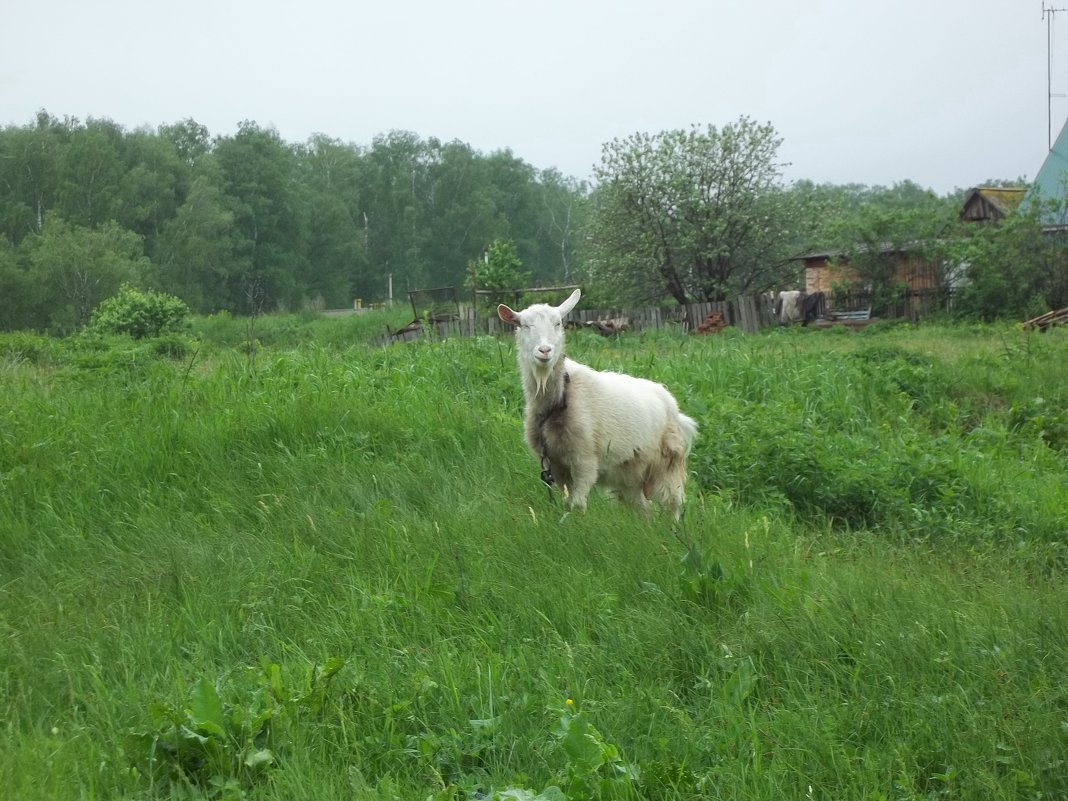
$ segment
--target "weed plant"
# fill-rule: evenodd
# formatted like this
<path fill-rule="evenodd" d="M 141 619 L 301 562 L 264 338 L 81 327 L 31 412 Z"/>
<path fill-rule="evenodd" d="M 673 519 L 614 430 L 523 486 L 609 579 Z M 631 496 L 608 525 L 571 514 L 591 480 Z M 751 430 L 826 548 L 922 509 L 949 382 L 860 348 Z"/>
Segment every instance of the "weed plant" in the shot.
<path fill-rule="evenodd" d="M 1059 330 L 1040 336 L 1008 328 L 887 328 L 862 334 L 792 331 L 696 338 L 668 332 L 608 340 L 580 330 L 568 340 L 571 355 L 596 367 L 646 375 L 667 384 L 701 425 L 684 525 L 675 528 L 667 515 L 645 520 L 607 499 L 594 498 L 586 515 L 565 515 L 537 480 L 538 466 L 522 442 L 521 397 L 511 341 L 486 337 L 367 348 L 349 323 L 292 317 L 261 320 L 262 343 L 253 362 L 235 322 L 201 319 L 181 352 L 122 339 L 52 340 L 21 334 L 0 338 L 0 797 L 7 799 L 165 798 L 258 799 L 1060 799 L 1068 796 L 1068 420 L 1068 336 Z"/>

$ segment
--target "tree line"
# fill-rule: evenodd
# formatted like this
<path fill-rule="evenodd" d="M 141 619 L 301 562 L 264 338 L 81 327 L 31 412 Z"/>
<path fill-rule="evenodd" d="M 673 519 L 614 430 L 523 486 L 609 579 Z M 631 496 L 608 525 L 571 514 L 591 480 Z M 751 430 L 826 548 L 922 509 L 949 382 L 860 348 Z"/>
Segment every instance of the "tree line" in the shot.
<path fill-rule="evenodd" d="M 400 297 L 407 289 L 462 284 L 468 264 L 496 239 L 514 241 L 535 281 L 570 278 L 583 186 L 553 170 L 537 170 L 506 150 L 485 155 L 460 142 L 443 142 L 400 131 L 384 134 L 365 147 L 317 136 L 302 144 L 285 143 L 275 130 L 244 121 L 233 136 L 215 136 L 193 120 L 130 132 L 107 119 L 58 119 L 42 111 L 32 124 L 0 129 L 0 322 L 4 328 L 32 327 L 66 331 L 85 323 L 92 308 L 127 282 L 180 296 L 197 313 L 225 309 L 242 314 L 314 304 L 345 308 L 356 298 L 383 300 L 391 282 Z"/>
<path fill-rule="evenodd" d="M 84 325 L 95 307 L 127 284 L 174 294 L 196 312 L 258 313 L 270 310 L 349 306 L 355 297 L 371 301 L 418 288 L 465 285 L 488 254 L 507 254 L 511 269 L 486 275 L 539 286 L 582 282 L 589 303 L 719 300 L 741 294 L 795 286 L 801 281 L 798 255 L 812 248 L 838 248 L 863 269 L 873 243 L 892 241 L 928 248 L 932 257 L 968 268 L 974 312 L 979 317 L 1018 312 L 1020 308 L 1068 302 L 1062 246 L 1042 235 L 1036 214 L 984 232 L 963 229 L 955 218 L 963 192 L 939 197 L 908 181 L 887 188 L 785 183 L 775 128 L 744 117 L 728 125 L 632 136 L 605 144 L 593 185 L 528 164 L 507 150 L 484 154 L 465 145 L 393 130 L 362 146 L 317 135 L 298 145 L 283 141 L 276 131 L 246 120 L 232 136 L 214 136 L 194 120 L 129 131 L 107 119 L 59 119 L 42 110 L 30 124 L 0 128 L 0 327 L 70 332 Z M 880 280 L 876 263 L 869 280 Z"/>

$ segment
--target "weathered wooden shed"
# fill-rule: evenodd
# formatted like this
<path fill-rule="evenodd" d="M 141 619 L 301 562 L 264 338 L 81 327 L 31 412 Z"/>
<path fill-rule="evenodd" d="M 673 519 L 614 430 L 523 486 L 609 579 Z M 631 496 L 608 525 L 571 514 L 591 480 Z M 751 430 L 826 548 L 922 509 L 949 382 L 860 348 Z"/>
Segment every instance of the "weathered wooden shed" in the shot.
<path fill-rule="evenodd" d="M 946 288 L 952 289 L 952 271 L 946 271 L 945 266 L 920 256 L 918 248 L 885 244 L 880 247 L 880 254 L 887 257 L 893 264 L 893 282 L 904 286 L 904 308 L 897 310 L 912 316 L 921 316 L 937 307 Z M 805 289 L 807 293 L 822 292 L 830 296 L 832 305 L 840 301 L 844 294 L 840 290 L 835 298 L 835 289 L 860 284 L 860 277 L 850 264 L 846 251 L 825 250 L 808 253 L 797 258 L 803 262 L 805 270 Z M 969 189 L 959 212 L 960 220 L 977 223 L 996 223 L 1014 213 L 1024 200 L 1030 190 L 1026 187 L 984 187 Z"/>
<path fill-rule="evenodd" d="M 805 267 L 805 289 L 807 293 L 821 292 L 832 294 L 835 288 L 856 283 L 861 279 L 848 260 L 847 254 L 841 251 L 820 251 L 806 254 L 800 257 Z M 910 290 L 930 290 L 940 287 L 940 272 L 936 263 L 923 258 L 906 248 L 884 245 L 880 252 L 892 259 L 894 266 L 893 281 L 904 285 Z"/>
<path fill-rule="evenodd" d="M 976 187 L 969 191 L 962 205 L 959 215 L 961 221 L 983 223 L 1001 221 L 1016 211 L 1024 199 L 1028 191 L 1028 187 Z"/>

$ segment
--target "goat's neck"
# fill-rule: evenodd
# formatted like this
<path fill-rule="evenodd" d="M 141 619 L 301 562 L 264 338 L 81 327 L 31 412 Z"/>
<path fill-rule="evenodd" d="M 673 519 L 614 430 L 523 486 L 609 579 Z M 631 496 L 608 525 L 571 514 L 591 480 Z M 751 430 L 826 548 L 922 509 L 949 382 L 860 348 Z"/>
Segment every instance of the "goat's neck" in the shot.
<path fill-rule="evenodd" d="M 567 384 L 564 358 L 560 358 L 550 371 L 535 370 L 532 366 L 526 366 L 523 372 L 524 391 L 528 409 L 535 413 L 542 413 L 552 410 L 563 403 Z"/>

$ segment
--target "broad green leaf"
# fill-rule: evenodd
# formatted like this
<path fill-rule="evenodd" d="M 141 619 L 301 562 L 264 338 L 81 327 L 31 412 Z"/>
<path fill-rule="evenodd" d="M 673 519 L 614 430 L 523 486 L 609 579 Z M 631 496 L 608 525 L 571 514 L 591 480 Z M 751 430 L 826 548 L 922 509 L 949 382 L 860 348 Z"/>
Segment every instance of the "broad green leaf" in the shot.
<path fill-rule="evenodd" d="M 325 679 L 329 678 L 336 674 L 345 664 L 345 660 L 340 657 L 331 657 L 326 660 L 321 670 L 320 678 Z"/>
<path fill-rule="evenodd" d="M 213 683 L 203 676 L 194 687 L 190 697 L 190 703 L 188 711 L 192 723 L 202 730 L 221 735 L 224 734 L 224 721 L 221 701 Z"/>
<path fill-rule="evenodd" d="M 280 666 L 275 663 L 271 663 L 266 669 L 270 685 L 271 691 L 277 701 L 282 702 L 287 700 L 284 685 L 282 680 Z"/>
<path fill-rule="evenodd" d="M 257 768 L 274 764 L 275 758 L 272 752 L 268 749 L 261 749 L 249 752 L 245 757 L 244 764 L 250 768 Z"/>
<path fill-rule="evenodd" d="M 604 763 L 604 744 L 597 730 L 591 726 L 583 713 L 578 713 L 566 721 L 564 725 L 564 735 L 561 741 L 561 746 L 577 771 L 591 773 L 597 770 Z"/>

